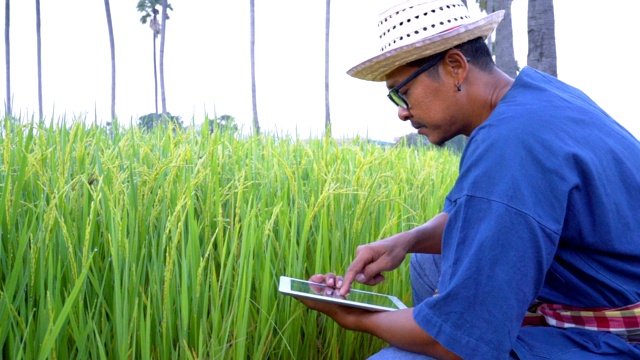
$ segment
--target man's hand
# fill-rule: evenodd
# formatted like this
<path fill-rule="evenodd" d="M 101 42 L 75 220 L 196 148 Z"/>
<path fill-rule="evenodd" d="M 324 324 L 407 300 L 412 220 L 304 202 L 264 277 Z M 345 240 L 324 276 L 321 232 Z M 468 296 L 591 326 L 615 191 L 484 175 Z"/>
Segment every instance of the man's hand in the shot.
<path fill-rule="evenodd" d="M 312 276 L 308 281 L 312 283 L 308 286 L 310 286 L 311 290 L 318 294 L 325 296 L 330 297 L 345 299 L 345 296 L 340 294 L 338 288 L 342 286 L 343 280 L 342 276 L 337 276 L 333 273 L 329 273 L 327 274 L 317 274 Z M 318 284 L 324 284 L 322 285 L 316 285 Z"/>
<path fill-rule="evenodd" d="M 448 214 L 443 212 L 434 217 L 426 223 L 413 229 L 367 245 L 359 246 L 356 251 L 356 257 L 351 264 L 342 280 L 342 284 L 336 283 L 336 287 L 340 289 L 340 294 L 344 295 L 348 293 L 354 280 L 367 285 L 374 285 L 384 281 L 383 271 L 389 271 L 397 268 L 403 261 L 408 253 L 430 253 L 437 254 L 441 252 L 442 234 L 448 218 Z"/>
<path fill-rule="evenodd" d="M 306 298 L 296 298 L 310 309 L 321 312 L 330 317 L 344 329 L 360 331 L 357 326 L 362 316 L 367 316 L 372 311 L 340 305 L 334 303 Z M 339 291 L 335 286 L 342 285 L 343 280 L 342 276 L 338 276 L 332 273 L 326 274 L 316 274 L 309 278 L 309 282 L 320 283 L 327 286 L 310 286 L 312 290 L 320 294 L 344 299 L 344 295 L 341 295 Z"/>
<path fill-rule="evenodd" d="M 334 303 L 306 298 L 298 298 L 296 299 L 312 310 L 318 311 L 330 317 L 339 325 L 343 328 L 348 330 L 361 331 L 357 326 L 362 316 L 367 316 L 373 312 L 367 310 L 341 305 Z"/>
<path fill-rule="evenodd" d="M 344 278 L 335 280 L 341 295 L 345 295 L 349 292 L 351 285 L 354 280 L 367 285 L 375 285 L 385 280 L 385 278 L 382 272 L 392 270 L 398 267 L 404 260 L 407 254 L 406 241 L 406 233 L 401 233 L 385 239 L 369 244 L 359 246 L 356 250 L 356 257 L 348 268 Z"/>

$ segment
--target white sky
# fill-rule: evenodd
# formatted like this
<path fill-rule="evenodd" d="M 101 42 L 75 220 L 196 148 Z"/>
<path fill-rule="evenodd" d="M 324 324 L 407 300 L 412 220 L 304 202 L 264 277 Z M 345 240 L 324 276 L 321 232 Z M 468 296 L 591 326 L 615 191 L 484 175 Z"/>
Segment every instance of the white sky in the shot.
<path fill-rule="evenodd" d="M 185 2 L 173 0 L 166 31 L 165 72 L 167 111 L 182 117 L 184 125 L 203 122 L 205 114 L 231 114 L 246 131 L 250 127 L 252 114 L 249 51 L 249 1 L 216 1 L 194 0 Z M 322 133 L 324 125 L 324 48 L 325 0 L 256 0 L 256 50 L 258 115 L 262 130 L 272 132 L 298 134 L 303 137 Z M 583 90 L 632 133 L 640 138 L 640 125 L 636 105 L 638 91 L 634 88 L 640 81 L 631 41 L 638 32 L 636 24 L 640 3 L 626 0 L 555 0 L 556 37 L 559 79 Z M 91 121 L 105 122 L 110 116 L 111 73 L 109 41 L 103 0 L 41 1 L 42 38 L 43 106 L 47 119 L 64 116 L 69 120 L 84 115 Z M 377 15 L 390 0 L 342 0 L 331 3 L 330 102 L 334 135 L 341 137 L 359 135 L 387 141 L 413 131 L 409 125 L 398 120 L 396 110 L 386 97 L 385 84 L 352 79 L 345 71 L 377 53 Z M 142 25 L 134 1 L 111 0 L 116 50 L 116 111 L 121 122 L 135 122 L 138 116 L 154 112 L 152 48 L 152 33 L 148 25 Z M 11 4 L 11 87 L 14 113 L 24 120 L 38 116 L 35 1 L 13 0 Z M 526 23 L 527 0 L 514 0 L 512 9 L 516 57 L 521 67 L 525 65 L 527 52 Z M 5 56 L 2 50 L 0 76 L 0 97 L 6 102 Z M 0 19 L 4 27 L 4 6 L 0 6 Z"/>

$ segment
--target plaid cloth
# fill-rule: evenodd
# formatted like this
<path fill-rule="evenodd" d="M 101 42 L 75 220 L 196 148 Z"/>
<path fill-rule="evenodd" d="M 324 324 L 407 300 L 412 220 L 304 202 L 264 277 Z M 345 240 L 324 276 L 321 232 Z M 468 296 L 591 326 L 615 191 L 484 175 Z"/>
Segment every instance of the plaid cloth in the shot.
<path fill-rule="evenodd" d="M 612 333 L 619 336 L 632 343 L 640 343 L 640 303 L 618 308 L 580 308 L 557 304 L 535 303 L 528 311 L 523 322 L 523 326 L 531 325 L 538 326 L 552 326 L 562 328 L 579 328 L 598 331 L 604 331 Z"/>

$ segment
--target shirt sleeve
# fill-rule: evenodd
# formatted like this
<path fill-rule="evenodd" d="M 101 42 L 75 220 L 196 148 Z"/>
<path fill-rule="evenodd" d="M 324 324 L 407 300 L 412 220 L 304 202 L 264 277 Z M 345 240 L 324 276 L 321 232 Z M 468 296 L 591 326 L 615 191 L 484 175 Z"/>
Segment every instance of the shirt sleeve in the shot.
<path fill-rule="evenodd" d="M 443 270 L 439 285 L 440 295 L 426 300 L 414 309 L 414 318 L 421 327 L 444 346 L 465 359 L 483 358 L 506 359 L 514 346 L 525 312 L 543 285 L 545 274 L 553 259 L 558 239 L 557 234 L 542 225 L 527 213 L 499 201 L 468 195 L 451 201 L 447 205 L 450 215 L 446 226 L 442 252 Z"/>

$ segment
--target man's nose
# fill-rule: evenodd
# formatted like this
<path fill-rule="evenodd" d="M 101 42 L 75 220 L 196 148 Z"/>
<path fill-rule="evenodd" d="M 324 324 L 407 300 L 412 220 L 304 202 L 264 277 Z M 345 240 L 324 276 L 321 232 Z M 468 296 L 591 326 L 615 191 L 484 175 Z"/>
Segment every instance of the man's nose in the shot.
<path fill-rule="evenodd" d="M 411 114 L 409 110 L 401 107 L 398 107 L 398 116 L 400 120 L 405 121 L 409 120 L 411 118 Z"/>

